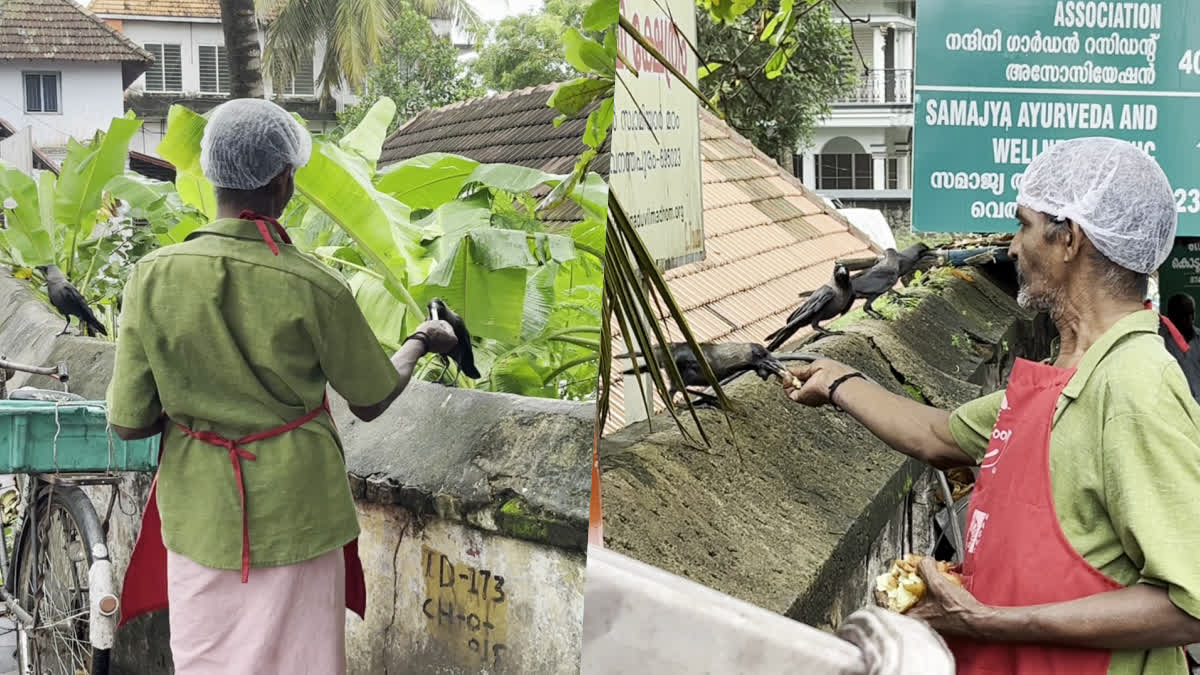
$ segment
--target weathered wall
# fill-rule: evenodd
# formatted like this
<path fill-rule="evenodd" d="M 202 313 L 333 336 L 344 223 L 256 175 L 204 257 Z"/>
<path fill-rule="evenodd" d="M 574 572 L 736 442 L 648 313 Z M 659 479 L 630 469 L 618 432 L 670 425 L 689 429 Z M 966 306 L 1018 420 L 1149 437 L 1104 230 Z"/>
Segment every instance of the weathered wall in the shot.
<path fill-rule="evenodd" d="M 368 425 L 351 416 L 339 396 L 330 396 L 347 451 L 347 465 L 363 531 L 359 544 L 369 590 L 367 620 L 347 614 L 347 645 L 350 674 L 416 672 L 452 675 L 476 673 L 578 673 L 581 641 L 586 532 L 594 406 L 481 393 L 416 383 L 380 418 Z M 111 374 L 113 344 L 73 336 L 54 337 L 63 324 L 21 284 L 0 272 L 0 355 L 31 364 L 68 362 L 72 391 L 101 400 Z M 133 621 L 118 633 L 113 672 L 146 675 L 171 673 L 166 612 Z M 119 581 L 132 548 L 150 479 L 148 475 L 125 475 L 121 485 L 122 499 L 112 518 L 108 540 Z M 54 386 L 48 379 L 19 376 L 11 385 Z M 92 491 L 99 513 L 107 506 L 107 487 Z"/>
<path fill-rule="evenodd" d="M 689 444 L 668 418 L 632 426 L 601 441 L 600 458 L 604 487 L 606 543 L 613 549 L 747 601 L 813 625 L 828 625 L 867 601 L 867 584 L 881 561 L 896 555 L 906 537 L 899 519 L 912 486 L 925 478 L 926 468 L 887 448 L 853 419 L 828 409 L 809 409 L 789 402 L 779 384 L 745 376 L 726 388 L 736 407 L 727 418 L 718 411 L 702 411 L 702 419 L 715 447 L 711 451 Z M 893 321 L 864 320 L 853 325 L 846 335 L 823 339 L 805 347 L 853 365 L 890 390 L 947 408 L 999 386 L 1013 357 L 1033 348 L 1031 318 L 1006 294 L 976 271 L 971 282 L 951 276 L 943 285 L 907 290 L 915 305 Z"/>

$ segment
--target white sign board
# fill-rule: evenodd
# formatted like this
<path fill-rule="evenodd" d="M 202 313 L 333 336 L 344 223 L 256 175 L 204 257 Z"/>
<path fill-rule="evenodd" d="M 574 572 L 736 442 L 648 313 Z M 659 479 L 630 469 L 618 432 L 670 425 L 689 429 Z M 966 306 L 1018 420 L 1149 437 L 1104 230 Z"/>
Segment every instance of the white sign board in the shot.
<path fill-rule="evenodd" d="M 704 259 L 703 209 L 700 154 L 699 99 L 623 29 L 619 33 L 619 50 L 636 70 L 634 74 L 618 58 L 611 147 L 610 187 L 662 271 Z M 688 43 L 696 44 L 696 0 L 620 0 L 620 13 L 681 73 L 693 83 L 698 81 L 698 60 Z"/>

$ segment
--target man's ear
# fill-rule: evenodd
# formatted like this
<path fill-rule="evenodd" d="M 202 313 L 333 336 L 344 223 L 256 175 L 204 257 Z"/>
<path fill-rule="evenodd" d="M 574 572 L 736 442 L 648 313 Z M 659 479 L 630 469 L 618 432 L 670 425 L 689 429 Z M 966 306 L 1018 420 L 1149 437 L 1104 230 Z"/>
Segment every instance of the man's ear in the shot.
<path fill-rule="evenodd" d="M 1064 256 L 1063 261 L 1068 262 L 1076 258 L 1082 253 L 1085 237 L 1083 231 L 1076 222 L 1072 220 L 1068 220 L 1068 227 L 1065 233 L 1065 240 L 1062 242 L 1064 247 Z"/>

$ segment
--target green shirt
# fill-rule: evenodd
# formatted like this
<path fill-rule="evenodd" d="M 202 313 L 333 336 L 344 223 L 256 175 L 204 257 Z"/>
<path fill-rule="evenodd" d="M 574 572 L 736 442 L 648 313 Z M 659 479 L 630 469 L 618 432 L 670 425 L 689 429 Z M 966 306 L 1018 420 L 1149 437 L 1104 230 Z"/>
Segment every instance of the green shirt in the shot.
<path fill-rule="evenodd" d="M 232 440 L 288 423 L 321 406 L 327 383 L 352 405 L 371 406 L 385 399 L 398 387 L 398 375 L 370 329 L 344 280 L 334 271 L 290 245 L 281 244 L 275 257 L 251 221 L 220 219 L 189 236 L 186 241 L 157 250 L 139 260 L 125 288 L 113 376 L 107 395 L 111 424 L 132 428 L 150 427 L 164 410 L 175 421 L 197 431 L 210 430 Z M 341 547 L 359 535 L 359 526 L 347 478 L 341 441 L 329 416 L 325 414 L 289 433 L 245 446 L 258 459 L 242 460 L 253 567 L 269 567 L 305 561 Z M 165 547 L 198 563 L 221 570 L 241 568 L 241 510 L 229 452 L 190 438 L 170 423 L 158 472 L 157 495 Z"/>
<path fill-rule="evenodd" d="M 1200 408 L 1192 397 L 1185 377 L 1158 334 L 1159 317 L 1150 310 L 1125 316 L 1088 350 L 1059 400 L 1050 442 L 1050 471 L 1054 505 L 1067 540 L 1088 563 L 1124 586 L 1144 582 L 1167 589 L 1171 601 L 1185 613 L 1200 619 L 1200 498 Z M 978 463 L 985 452 L 1004 392 L 998 392 L 963 405 L 951 415 L 950 429 L 959 446 Z M 1184 675 L 1187 671 L 1183 654 L 1177 647 L 1142 651 L 1115 651 L 1109 670 L 1110 675 Z M 1030 532 L 1030 536 L 1050 537 L 1049 533 Z"/>

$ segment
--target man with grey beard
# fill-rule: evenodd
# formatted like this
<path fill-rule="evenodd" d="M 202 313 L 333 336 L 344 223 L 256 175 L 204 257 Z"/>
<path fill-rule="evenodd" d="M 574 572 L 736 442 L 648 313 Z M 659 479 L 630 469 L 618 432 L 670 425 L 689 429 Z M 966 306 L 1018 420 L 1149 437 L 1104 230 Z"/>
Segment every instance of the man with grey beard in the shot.
<path fill-rule="evenodd" d="M 1154 160 L 1130 143 L 1106 138 L 1081 138 L 1053 145 L 1028 166 L 1017 198 L 1019 229 L 1009 247 L 1020 277 L 1019 305 L 1050 315 L 1060 334 L 1059 352 L 1045 363 L 1018 359 L 1005 389 L 946 412 L 891 393 L 843 364 L 826 360 L 793 369 L 785 384 L 792 399 L 810 407 L 834 403 L 898 451 L 938 467 L 977 466 L 979 470 L 968 513 L 961 587 L 944 579 L 930 558 L 920 565 L 928 594 L 910 613 L 943 633 L 954 652 L 959 675 L 1058 673 L 1101 675 L 1186 674 L 1183 646 L 1200 641 L 1200 567 L 1194 553 L 1200 545 L 1200 410 L 1180 369 L 1158 335 L 1159 316 L 1144 306 L 1149 276 L 1168 256 L 1177 228 L 1176 204 L 1167 177 Z"/>

